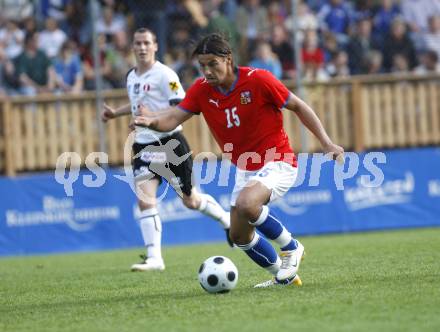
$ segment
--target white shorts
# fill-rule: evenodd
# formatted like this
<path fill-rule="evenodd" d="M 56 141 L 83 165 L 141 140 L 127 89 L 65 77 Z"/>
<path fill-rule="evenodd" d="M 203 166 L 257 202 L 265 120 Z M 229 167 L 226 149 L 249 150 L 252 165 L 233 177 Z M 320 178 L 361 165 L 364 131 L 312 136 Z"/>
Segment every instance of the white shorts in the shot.
<path fill-rule="evenodd" d="M 260 182 L 271 191 L 270 202 L 281 197 L 293 186 L 296 180 L 298 171 L 297 168 L 283 161 L 268 162 L 264 167 L 256 171 L 246 171 L 237 168 L 234 188 L 232 193 L 230 202 L 231 206 L 235 206 L 236 201 L 240 193 L 249 182 L 253 180 Z"/>

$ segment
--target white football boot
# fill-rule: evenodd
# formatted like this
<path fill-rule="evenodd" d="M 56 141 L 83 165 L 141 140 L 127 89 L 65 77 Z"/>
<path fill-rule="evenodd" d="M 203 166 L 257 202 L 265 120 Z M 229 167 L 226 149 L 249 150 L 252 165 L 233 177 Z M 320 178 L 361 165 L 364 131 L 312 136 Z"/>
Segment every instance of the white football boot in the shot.
<path fill-rule="evenodd" d="M 292 278 L 289 278 L 285 280 L 281 281 L 274 277 L 271 279 L 264 282 L 258 284 L 253 287 L 255 288 L 266 288 L 274 286 L 290 286 L 288 285 L 302 286 L 302 281 L 299 276 L 300 275 L 296 275 Z"/>
<path fill-rule="evenodd" d="M 292 278 L 296 275 L 300 264 L 304 256 L 304 246 L 297 240 L 298 245 L 295 250 L 285 251 L 281 251 L 280 254 L 281 261 L 282 261 L 280 269 L 277 274 L 276 277 L 279 281 L 283 281 L 287 279 Z"/>
<path fill-rule="evenodd" d="M 134 263 L 131 267 L 131 271 L 162 271 L 165 269 L 165 265 L 163 259 L 159 258 L 154 258 L 152 257 L 148 258 L 144 255 L 140 255 L 143 260 L 142 262 L 135 264 Z"/>

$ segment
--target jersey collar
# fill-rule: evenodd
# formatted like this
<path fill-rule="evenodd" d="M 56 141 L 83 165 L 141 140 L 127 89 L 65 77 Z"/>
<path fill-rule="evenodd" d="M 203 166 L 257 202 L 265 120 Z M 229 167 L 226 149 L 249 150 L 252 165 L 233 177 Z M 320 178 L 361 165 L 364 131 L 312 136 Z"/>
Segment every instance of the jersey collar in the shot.
<path fill-rule="evenodd" d="M 220 87 L 216 87 L 216 90 L 223 95 L 228 96 L 234 89 L 239 79 L 240 70 L 237 71 L 237 76 L 230 89 L 226 92 L 222 89 Z"/>
<path fill-rule="evenodd" d="M 158 61 L 156 59 L 155 61 L 151 66 L 151 67 L 141 74 L 138 74 L 137 67 L 136 67 L 134 72 L 135 72 L 136 75 L 139 79 L 139 77 L 143 77 L 146 74 L 150 72 L 153 68 L 154 67 L 155 67 Z"/>

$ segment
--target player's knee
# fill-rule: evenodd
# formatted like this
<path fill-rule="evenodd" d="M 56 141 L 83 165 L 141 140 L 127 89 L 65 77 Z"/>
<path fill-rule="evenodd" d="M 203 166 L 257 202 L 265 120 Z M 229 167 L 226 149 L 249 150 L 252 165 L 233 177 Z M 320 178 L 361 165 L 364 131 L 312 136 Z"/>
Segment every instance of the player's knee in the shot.
<path fill-rule="evenodd" d="M 243 216 L 247 218 L 249 220 L 255 220 L 258 218 L 261 208 L 257 201 L 250 196 L 239 196 L 236 202 L 235 207 L 238 213 Z"/>
<path fill-rule="evenodd" d="M 236 244 L 240 244 L 242 241 L 242 237 L 238 232 L 233 229 L 230 229 L 229 236 L 231 241 Z"/>
<path fill-rule="evenodd" d="M 234 229 L 232 226 L 229 233 L 229 236 L 232 242 L 238 245 L 244 245 L 250 243 L 252 240 L 252 234 L 248 234 L 244 232 L 237 229 Z"/>

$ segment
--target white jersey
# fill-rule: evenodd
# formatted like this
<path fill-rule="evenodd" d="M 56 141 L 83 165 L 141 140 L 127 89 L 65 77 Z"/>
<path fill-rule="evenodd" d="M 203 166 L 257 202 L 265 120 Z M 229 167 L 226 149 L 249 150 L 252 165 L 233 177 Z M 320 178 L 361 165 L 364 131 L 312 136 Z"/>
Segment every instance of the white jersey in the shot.
<path fill-rule="evenodd" d="M 177 74 L 172 69 L 158 61 L 156 61 L 150 69 L 141 75 L 136 74 L 136 69 L 129 70 L 126 83 L 131 106 L 131 111 L 133 116 L 136 114 L 138 105 L 145 105 L 152 111 L 159 111 L 170 106 L 170 101 L 175 100 L 181 100 L 186 96 Z M 179 126 L 171 132 L 159 132 L 146 128 L 140 127 L 136 127 L 135 132 L 135 140 L 137 143 L 146 144 L 168 136 L 178 131 L 182 131 L 182 126 Z"/>

